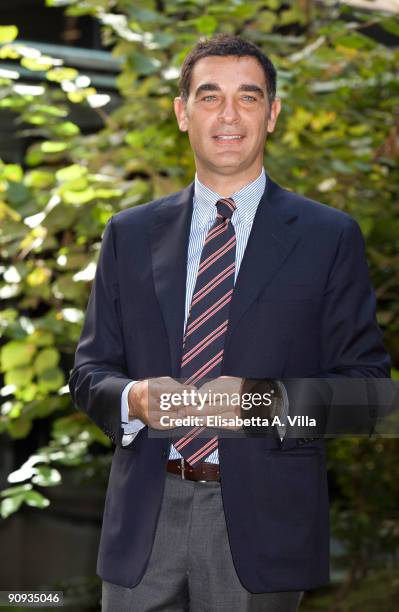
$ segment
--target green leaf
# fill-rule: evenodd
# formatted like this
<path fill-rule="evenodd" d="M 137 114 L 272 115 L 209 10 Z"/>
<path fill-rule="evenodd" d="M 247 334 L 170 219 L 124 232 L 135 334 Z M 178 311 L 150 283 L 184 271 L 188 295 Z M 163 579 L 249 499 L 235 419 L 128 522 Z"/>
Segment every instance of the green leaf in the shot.
<path fill-rule="evenodd" d="M 59 471 L 54 468 L 47 466 L 35 466 L 36 475 L 32 477 L 32 482 L 37 485 L 42 486 L 55 486 L 61 483 L 61 475 Z"/>
<path fill-rule="evenodd" d="M 22 402 L 18 401 L 8 401 L 1 405 L 1 414 L 5 416 L 9 419 L 13 419 L 19 417 L 23 409 L 23 405 Z"/>
<path fill-rule="evenodd" d="M 149 9 L 136 7 L 133 3 L 129 4 L 129 14 L 137 20 L 137 21 L 150 23 L 154 22 L 158 22 L 160 17 L 159 13 Z"/>
<path fill-rule="evenodd" d="M 61 193 L 63 201 L 68 204 L 75 205 L 82 205 L 87 203 L 94 199 L 96 196 L 95 190 L 91 187 L 88 188 L 80 191 L 64 190 L 63 189 Z"/>
<path fill-rule="evenodd" d="M 0 503 L 0 514 L 3 519 L 5 519 L 9 516 L 17 511 L 20 507 L 24 500 L 24 494 L 19 494 L 2 500 Z"/>
<path fill-rule="evenodd" d="M 5 164 L 1 169 L 1 174 L 4 179 L 7 180 L 19 183 L 23 180 L 23 171 L 22 167 L 18 164 Z"/>
<path fill-rule="evenodd" d="M 22 66 L 30 71 L 45 71 L 50 69 L 53 65 L 53 61 L 49 57 L 41 56 L 37 58 L 29 57 L 23 57 L 21 61 L 21 66 Z"/>
<path fill-rule="evenodd" d="M 54 174 L 50 172 L 42 170 L 34 170 L 26 174 L 25 183 L 28 187 L 32 187 L 38 189 L 47 189 L 54 184 Z"/>
<path fill-rule="evenodd" d="M 59 352 L 53 348 L 47 348 L 49 349 L 44 349 L 39 352 L 34 362 L 34 368 L 37 374 L 41 374 L 47 370 L 53 368 L 57 366 L 59 362 L 60 356 Z"/>
<path fill-rule="evenodd" d="M 26 404 L 28 402 L 32 402 L 38 393 L 38 388 L 37 384 L 33 383 L 29 383 L 24 386 L 18 387 L 15 391 L 15 396 Z"/>
<path fill-rule="evenodd" d="M 17 341 L 10 341 L 2 347 L 0 355 L 1 368 L 4 372 L 25 365 L 30 364 L 37 348 L 32 344 L 26 341 Z"/>
<path fill-rule="evenodd" d="M 32 110 L 49 115 L 52 117 L 62 118 L 67 116 L 68 115 L 68 111 L 64 108 L 42 104 L 36 104 Z"/>
<path fill-rule="evenodd" d="M 89 97 L 89 96 L 94 95 L 97 93 L 95 89 L 91 87 L 87 87 L 89 88 L 80 89 L 73 91 L 68 92 L 67 96 L 70 101 L 75 104 L 80 104 Z"/>
<path fill-rule="evenodd" d="M 61 169 L 56 172 L 56 177 L 59 182 L 67 182 L 87 176 L 88 171 L 86 167 L 77 164 L 73 164 L 65 167 Z"/>
<path fill-rule="evenodd" d="M 64 229 L 71 226 L 75 223 L 78 212 L 76 209 L 71 207 L 62 205 L 58 205 L 50 211 L 47 215 L 43 225 L 49 229 L 52 234 L 60 230 L 66 230 Z"/>
<path fill-rule="evenodd" d="M 37 329 L 31 334 L 30 338 L 30 342 L 38 346 L 46 346 L 54 344 L 54 336 L 52 333 L 45 330 Z"/>
<path fill-rule="evenodd" d="M 21 417 L 8 423 L 8 431 L 12 438 L 17 439 L 21 439 L 26 437 L 30 431 L 32 427 L 32 423 L 30 419 L 28 419 Z"/>
<path fill-rule="evenodd" d="M 87 177 L 82 177 L 63 183 L 58 191 L 62 198 L 64 194 L 71 191 L 73 192 L 77 191 L 79 192 L 83 191 L 87 189 L 89 184 Z"/>
<path fill-rule="evenodd" d="M 47 283 L 51 277 L 51 271 L 49 268 L 39 267 L 29 273 L 26 279 L 28 284 L 32 287 L 36 287 Z"/>
<path fill-rule="evenodd" d="M 80 131 L 79 127 L 75 124 L 69 121 L 56 125 L 53 129 L 54 134 L 58 137 L 65 137 L 79 135 Z"/>
<path fill-rule="evenodd" d="M 17 387 L 23 387 L 27 385 L 32 379 L 34 375 L 34 371 L 32 367 L 25 366 L 20 368 L 9 370 L 5 373 L 5 385 L 14 385 Z"/>
<path fill-rule="evenodd" d="M 12 308 L 6 308 L 2 310 L 0 310 L 0 327 L 4 325 L 5 328 L 15 322 L 18 316 L 18 312 L 16 309 Z"/>
<path fill-rule="evenodd" d="M 41 114 L 35 113 L 37 114 L 29 114 L 28 116 L 24 116 L 24 120 L 33 125 L 37 125 L 39 126 L 44 125 L 46 124 L 48 120 L 46 117 Z"/>
<path fill-rule="evenodd" d="M 77 70 L 73 68 L 64 67 L 60 68 L 56 68 L 49 70 L 46 74 L 47 79 L 54 82 L 61 83 L 64 81 L 74 81 L 79 74 Z"/>
<path fill-rule="evenodd" d="M 6 44 L 6 45 L 0 48 L 0 59 L 12 59 L 12 60 L 20 58 L 20 54 L 15 47 L 11 44 Z"/>
<path fill-rule="evenodd" d="M 399 23 L 397 19 L 398 18 L 390 17 L 385 19 L 384 19 L 379 22 L 379 26 L 386 30 L 388 32 L 396 36 L 399 36 Z"/>
<path fill-rule="evenodd" d="M 304 23 L 305 15 L 302 9 L 294 4 L 295 5 L 290 8 L 282 11 L 279 16 L 280 17 L 279 21 L 282 26 L 287 25 L 299 23 Z"/>
<path fill-rule="evenodd" d="M 357 32 L 351 32 L 338 37 L 334 41 L 334 46 L 337 47 L 342 46 L 351 49 L 359 49 L 357 50 L 366 49 L 371 49 L 375 47 L 375 43 L 368 37 L 361 34 Z"/>
<path fill-rule="evenodd" d="M 38 384 L 39 390 L 44 392 L 57 391 L 60 387 L 64 385 L 65 381 L 63 371 L 57 367 L 53 367 L 45 370 L 41 373 L 38 379 Z"/>
<path fill-rule="evenodd" d="M 144 141 L 144 138 L 142 132 L 137 130 L 137 131 L 128 132 L 124 137 L 127 144 L 128 144 L 132 147 L 136 147 L 138 148 L 142 146 Z"/>
<path fill-rule="evenodd" d="M 59 410 L 62 410 L 70 406 L 69 399 L 66 395 L 62 396 L 52 396 L 48 395 L 45 399 L 34 399 L 24 406 L 24 416 L 31 419 L 42 418 L 46 417 Z M 39 396 L 36 390 L 36 398 Z"/>
<path fill-rule="evenodd" d="M 10 25 L 8 26 L 0 26 L 0 44 L 4 44 L 13 42 L 17 37 L 18 35 L 18 28 L 14 25 Z"/>
<path fill-rule="evenodd" d="M 235 7 L 232 11 L 233 15 L 243 20 L 251 19 L 257 11 L 258 7 L 256 2 L 248 2 Z"/>
<path fill-rule="evenodd" d="M 138 52 L 135 52 L 129 56 L 129 63 L 132 69 L 139 74 L 144 75 L 148 75 L 157 72 L 161 65 L 161 62 L 155 58 L 148 56 Z"/>
<path fill-rule="evenodd" d="M 163 49 L 167 48 L 175 41 L 175 37 L 171 34 L 167 32 L 155 32 L 153 35 L 152 44 L 151 42 L 152 46 L 156 45 L 157 48 Z"/>
<path fill-rule="evenodd" d="M 40 150 L 44 153 L 58 153 L 64 151 L 68 147 L 67 143 L 63 142 L 51 141 L 46 141 L 40 144 Z"/>
<path fill-rule="evenodd" d="M 29 149 L 26 155 L 25 160 L 27 165 L 30 166 L 36 166 L 42 163 L 44 158 L 43 152 L 40 149 L 38 145 L 34 145 L 29 148 Z"/>
<path fill-rule="evenodd" d="M 265 32 L 271 32 L 278 19 L 276 14 L 270 11 L 262 11 L 260 17 L 260 19 L 258 25 L 260 31 Z"/>
<path fill-rule="evenodd" d="M 51 502 L 47 498 L 37 491 L 32 491 L 26 492 L 24 502 L 29 506 L 40 508 L 45 508 L 49 506 Z"/>
<path fill-rule="evenodd" d="M 198 32 L 207 36 L 212 35 L 217 28 L 218 24 L 217 20 L 213 16 L 209 15 L 203 15 L 195 20 L 195 22 Z"/>
<path fill-rule="evenodd" d="M 121 189 L 111 188 L 108 189 L 104 188 L 98 188 L 94 190 L 95 196 L 96 198 L 104 200 L 109 199 L 115 198 L 119 198 L 123 195 L 123 191 Z"/>
<path fill-rule="evenodd" d="M 23 484 L 25 485 L 21 485 L 13 487 L 8 488 L 1 491 L 0 492 L 0 497 L 9 497 L 23 493 L 32 490 L 32 485 L 30 484 Z"/>
<path fill-rule="evenodd" d="M 82 430 L 86 430 L 88 428 L 92 425 L 90 421 L 83 415 L 78 413 L 63 417 L 58 418 L 53 424 L 53 433 L 56 437 L 67 436 L 70 438 L 76 437 Z"/>
<path fill-rule="evenodd" d="M 9 203 L 15 206 L 18 206 L 24 203 L 31 198 L 31 194 L 28 188 L 22 183 L 14 182 L 10 182 L 8 186 L 7 193 L 7 199 Z"/>

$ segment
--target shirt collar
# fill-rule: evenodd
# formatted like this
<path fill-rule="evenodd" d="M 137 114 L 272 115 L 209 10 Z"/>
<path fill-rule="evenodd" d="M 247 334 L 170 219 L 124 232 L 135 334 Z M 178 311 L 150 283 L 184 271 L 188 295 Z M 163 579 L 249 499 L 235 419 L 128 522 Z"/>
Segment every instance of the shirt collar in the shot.
<path fill-rule="evenodd" d="M 259 203 L 265 189 L 266 181 L 266 176 L 264 168 L 262 168 L 260 175 L 253 181 L 243 187 L 238 191 L 228 196 L 233 198 L 237 208 L 232 217 L 233 223 L 242 223 L 246 225 L 252 223 Z M 198 225 L 205 227 L 216 218 L 216 210 L 215 203 L 223 197 L 215 192 L 199 181 L 196 173 L 195 178 L 193 206 Z"/>

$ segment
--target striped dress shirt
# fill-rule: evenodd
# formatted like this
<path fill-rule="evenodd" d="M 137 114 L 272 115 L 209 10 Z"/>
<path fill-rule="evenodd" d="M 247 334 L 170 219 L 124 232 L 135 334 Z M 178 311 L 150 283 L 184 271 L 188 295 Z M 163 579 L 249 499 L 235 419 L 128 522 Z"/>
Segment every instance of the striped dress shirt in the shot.
<path fill-rule="evenodd" d="M 196 174 L 194 189 L 193 208 L 188 247 L 185 310 L 185 318 L 184 327 L 186 326 L 192 297 L 194 290 L 202 251 L 206 237 L 216 218 L 216 202 L 223 197 L 201 183 Z M 231 219 L 236 235 L 236 263 L 234 283 L 236 281 L 251 230 L 257 208 L 265 189 L 266 181 L 266 175 L 263 167 L 260 175 L 253 181 L 229 196 L 233 199 L 236 207 Z M 122 394 L 121 408 L 122 418 L 122 425 L 124 432 L 122 444 L 126 445 L 130 443 L 141 428 L 145 426 L 143 422 L 138 419 L 128 421 L 128 403 L 127 398 L 129 390 L 135 381 L 131 381 L 125 388 Z M 207 462 L 218 463 L 218 449 L 206 458 Z M 177 459 L 181 456 L 172 444 L 169 459 Z M 287 402 L 285 390 L 281 384 L 285 406 Z"/>

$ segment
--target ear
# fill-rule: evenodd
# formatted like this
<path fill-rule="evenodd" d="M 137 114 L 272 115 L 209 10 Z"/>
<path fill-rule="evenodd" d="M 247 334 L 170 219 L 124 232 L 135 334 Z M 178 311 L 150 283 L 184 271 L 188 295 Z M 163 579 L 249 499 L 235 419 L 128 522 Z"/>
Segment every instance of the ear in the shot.
<path fill-rule="evenodd" d="M 267 125 L 267 132 L 271 133 L 272 132 L 274 131 L 277 121 L 279 115 L 281 110 L 281 102 L 280 98 L 275 98 L 271 106 L 269 116 L 267 120 L 268 124 Z"/>
<path fill-rule="evenodd" d="M 178 124 L 179 128 L 182 132 L 186 132 L 188 129 L 188 122 L 186 110 L 186 104 L 180 96 L 174 99 L 174 109 Z"/>

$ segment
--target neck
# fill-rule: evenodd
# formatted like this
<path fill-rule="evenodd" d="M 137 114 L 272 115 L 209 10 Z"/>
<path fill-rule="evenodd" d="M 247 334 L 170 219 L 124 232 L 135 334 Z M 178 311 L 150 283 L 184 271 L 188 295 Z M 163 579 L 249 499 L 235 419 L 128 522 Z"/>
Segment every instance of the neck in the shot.
<path fill-rule="evenodd" d="M 211 173 L 202 171 L 197 168 L 197 176 L 200 182 L 207 187 L 218 194 L 223 197 L 228 197 L 237 192 L 244 187 L 258 178 L 262 170 L 262 166 L 258 167 L 249 172 L 247 171 L 241 175 L 239 173 L 232 175 L 215 175 Z"/>

